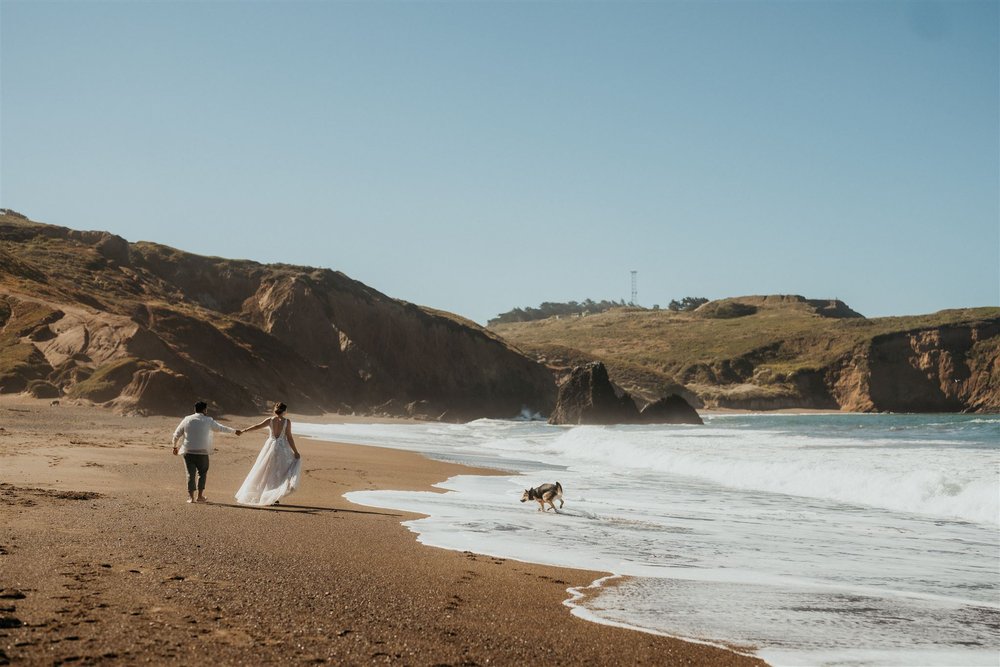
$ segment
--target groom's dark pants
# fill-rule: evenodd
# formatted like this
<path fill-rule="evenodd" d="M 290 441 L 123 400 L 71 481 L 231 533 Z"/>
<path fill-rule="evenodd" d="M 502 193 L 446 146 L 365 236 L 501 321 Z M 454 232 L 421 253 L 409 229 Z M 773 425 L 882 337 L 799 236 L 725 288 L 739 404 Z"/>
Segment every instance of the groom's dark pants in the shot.
<path fill-rule="evenodd" d="M 206 479 L 209 466 L 209 454 L 199 454 L 185 453 L 184 458 L 187 471 L 187 484 L 189 493 L 193 493 L 196 488 L 195 474 L 198 474 L 197 487 L 198 492 L 204 492 L 206 485 Z"/>

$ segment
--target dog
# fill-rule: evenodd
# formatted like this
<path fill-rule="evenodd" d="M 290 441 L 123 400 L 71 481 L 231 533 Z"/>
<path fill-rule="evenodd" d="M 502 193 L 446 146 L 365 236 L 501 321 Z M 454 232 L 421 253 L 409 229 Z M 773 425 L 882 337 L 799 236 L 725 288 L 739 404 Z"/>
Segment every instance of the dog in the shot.
<path fill-rule="evenodd" d="M 559 500 L 561 509 L 564 504 L 563 497 L 563 489 L 560 483 L 556 482 L 555 484 L 547 483 L 534 488 L 524 490 L 521 500 L 522 503 L 531 500 L 537 501 L 540 505 L 539 511 L 547 511 L 545 506 L 547 502 L 555 512 L 559 513 L 554 504 L 554 500 Z"/>

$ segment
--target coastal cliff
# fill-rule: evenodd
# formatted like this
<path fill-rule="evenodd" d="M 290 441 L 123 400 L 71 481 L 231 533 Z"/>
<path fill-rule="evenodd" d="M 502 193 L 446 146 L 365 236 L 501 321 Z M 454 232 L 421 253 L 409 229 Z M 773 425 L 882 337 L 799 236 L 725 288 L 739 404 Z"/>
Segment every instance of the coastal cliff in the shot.
<path fill-rule="evenodd" d="M 130 243 L 106 232 L 84 232 L 34 222 L 8 211 L 0 219 L 0 393 L 27 392 L 39 397 L 88 400 L 127 412 L 173 414 L 186 412 L 195 398 L 204 397 L 225 412 L 252 413 L 279 398 L 299 412 L 338 411 L 452 420 L 517 415 L 523 408 L 546 412 L 553 406 L 556 391 L 551 371 L 518 352 L 496 335 L 460 317 L 391 298 L 337 271 L 199 256 L 149 242 Z"/>
<path fill-rule="evenodd" d="M 695 407 L 761 410 L 788 409 L 825 409 L 873 412 L 1000 412 L 1000 308 L 959 309 L 912 317 L 865 318 L 840 301 L 809 299 L 795 295 L 745 296 L 710 302 L 687 314 L 625 307 L 596 315 L 497 325 L 493 329 L 558 372 L 598 359 L 606 364 L 612 381 L 639 398 L 650 400 L 667 393 L 681 393 Z"/>
<path fill-rule="evenodd" d="M 951 325 L 875 336 L 853 354 L 832 365 L 827 371 L 832 394 L 839 405 L 848 410 L 861 411 L 922 412 L 1000 412 L 1000 318 L 962 325 Z"/>

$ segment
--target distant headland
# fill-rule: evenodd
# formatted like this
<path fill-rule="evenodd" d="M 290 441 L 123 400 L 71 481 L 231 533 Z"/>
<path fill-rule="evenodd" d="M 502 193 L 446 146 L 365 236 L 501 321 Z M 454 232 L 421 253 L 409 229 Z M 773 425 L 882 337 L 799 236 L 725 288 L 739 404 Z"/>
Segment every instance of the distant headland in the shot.
<path fill-rule="evenodd" d="M 666 394 L 679 393 L 698 408 L 726 408 L 756 410 L 793 409 L 824 409 L 871 412 L 1000 412 L 1000 307 L 947 310 L 923 316 L 865 318 L 837 299 L 808 299 L 798 295 L 740 296 L 714 301 L 687 299 L 676 308 L 648 309 L 621 304 L 595 312 L 585 309 L 541 319 L 530 317 L 542 310 L 560 311 L 560 304 L 543 304 L 544 309 L 517 309 L 491 322 L 489 328 L 555 370 L 564 372 L 592 361 L 605 361 L 612 381 L 639 400 L 652 401 Z"/>

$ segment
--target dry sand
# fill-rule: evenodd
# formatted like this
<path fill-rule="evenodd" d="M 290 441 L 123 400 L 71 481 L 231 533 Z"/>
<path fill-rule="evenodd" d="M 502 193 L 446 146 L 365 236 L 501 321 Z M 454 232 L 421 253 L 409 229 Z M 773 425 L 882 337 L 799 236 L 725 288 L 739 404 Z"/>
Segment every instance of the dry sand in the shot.
<path fill-rule="evenodd" d="M 217 435 L 208 481 L 209 504 L 187 505 L 182 459 L 171 455 L 169 443 L 176 418 L 125 418 L 100 409 L 5 397 L 0 404 L 0 664 L 134 664 L 139 663 L 298 664 L 302 663 L 432 665 L 763 665 L 761 661 L 720 649 L 579 620 L 563 604 L 570 586 L 585 586 L 603 573 L 554 568 L 422 546 L 400 522 L 412 516 L 350 504 L 341 495 L 355 489 L 420 489 L 469 469 L 394 450 L 297 440 L 304 461 L 302 489 L 275 508 L 257 509 L 234 506 L 232 496 L 252 464 L 264 437 L 256 432 L 243 437 Z M 225 422 L 239 428 L 254 420 L 236 419 Z"/>

